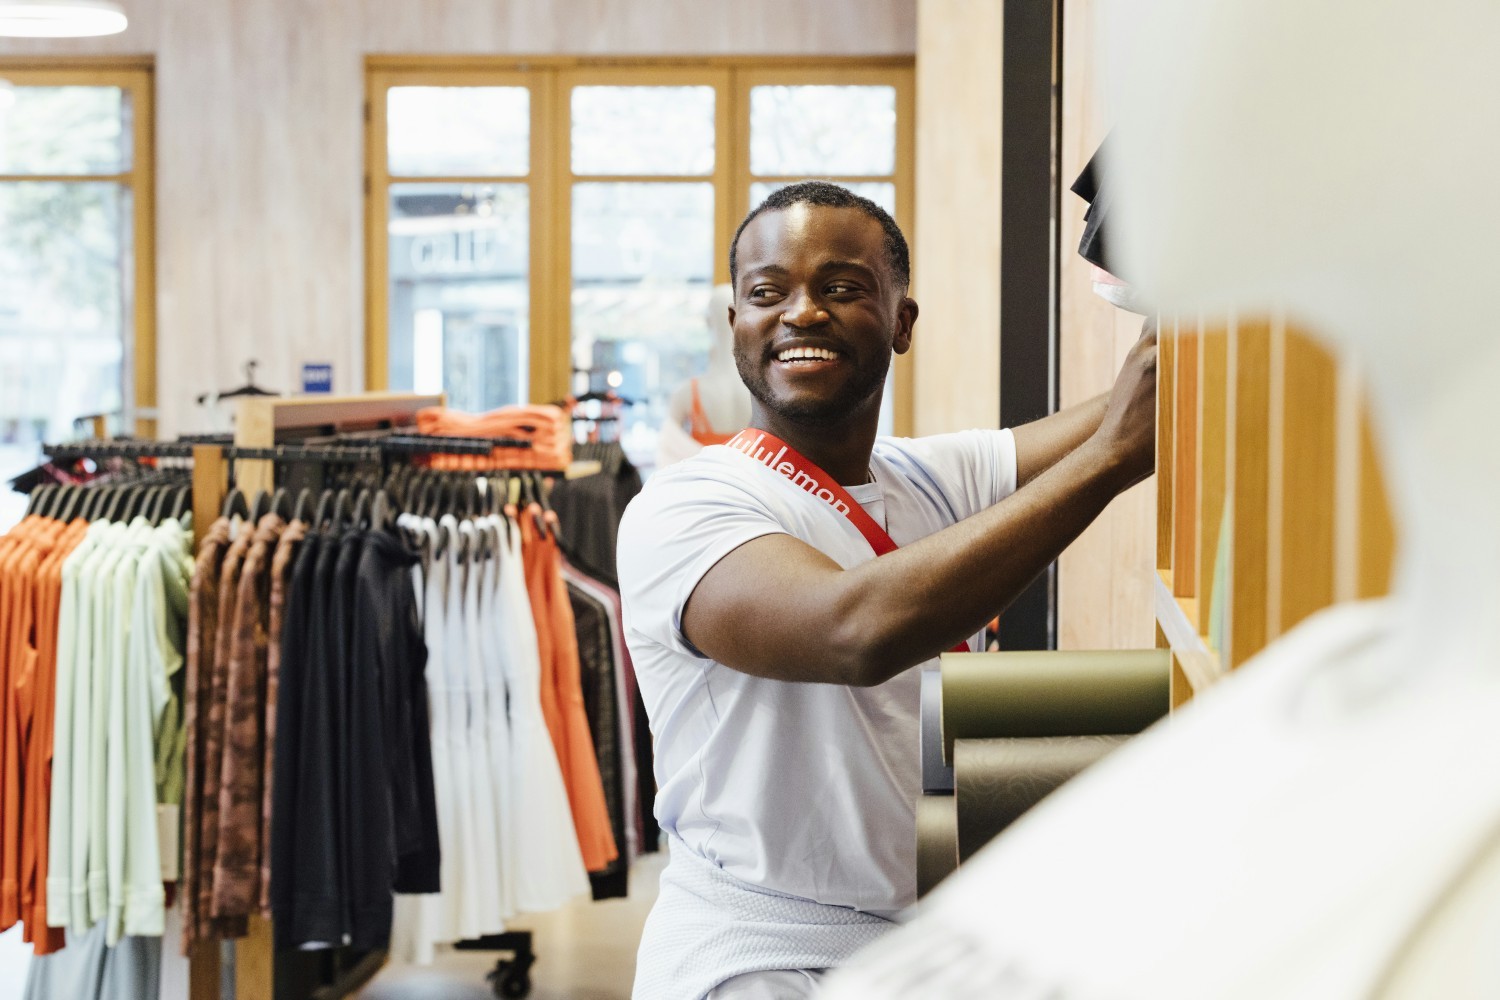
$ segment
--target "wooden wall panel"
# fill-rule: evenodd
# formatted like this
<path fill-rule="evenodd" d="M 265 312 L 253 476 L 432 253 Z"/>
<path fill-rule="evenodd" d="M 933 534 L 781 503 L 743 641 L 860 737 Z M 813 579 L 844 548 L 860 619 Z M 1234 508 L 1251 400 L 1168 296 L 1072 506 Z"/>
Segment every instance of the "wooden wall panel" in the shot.
<path fill-rule="evenodd" d="M 998 425 L 999 418 L 1001 61 L 1002 0 L 918 0 L 916 93 L 916 228 L 913 252 L 913 296 L 921 307 L 911 358 L 914 387 L 913 430 L 919 435 Z"/>
<path fill-rule="evenodd" d="M 1270 328 L 1265 322 L 1239 322 L 1231 334 L 1233 414 L 1231 460 L 1228 467 L 1230 500 L 1233 509 L 1228 618 L 1228 648 L 1221 651 L 1229 668 L 1237 667 L 1265 644 L 1267 636 L 1267 530 L 1269 435 L 1267 426 L 1270 376 Z"/>
<path fill-rule="evenodd" d="M 1195 593 L 1199 599 L 1203 617 L 1199 624 L 1203 634 L 1209 635 L 1212 607 L 1221 597 L 1214 590 L 1226 496 L 1226 450 L 1228 435 L 1229 376 L 1228 361 L 1229 347 L 1227 334 L 1222 326 L 1205 327 L 1200 320 L 1198 353 L 1197 470 L 1196 506 L 1197 510 Z"/>
<path fill-rule="evenodd" d="M 1128 350 L 1139 337 L 1143 317 L 1123 312 L 1092 293 L 1089 264 L 1076 253 L 1084 224 L 1085 203 L 1067 189 L 1108 131 L 1107 115 L 1097 102 L 1093 28 L 1094 0 L 1070 0 L 1063 6 L 1061 172 L 1058 344 L 1059 404 L 1065 407 L 1108 391 Z M 1148 481 L 1123 494 L 1061 555 L 1058 576 L 1058 646 L 1065 649 L 1145 648 L 1153 643 L 1153 552 L 1158 542 L 1155 485 Z"/>
<path fill-rule="evenodd" d="M 260 380 L 274 388 L 296 388 L 302 362 L 332 362 L 335 393 L 363 388 L 363 62 L 366 54 L 490 54 L 673 55 L 766 54 L 911 55 L 915 50 L 916 0 L 659 0 L 650 4 L 600 0 L 315 0 L 127 0 L 130 28 L 115 37 L 72 40 L 0 39 L 0 56 L 150 55 L 155 59 L 157 91 L 158 367 L 162 434 L 170 435 L 199 426 L 195 395 L 239 383 L 245 358 L 261 360 Z"/>
<path fill-rule="evenodd" d="M 1163 320 L 1164 329 L 1176 328 L 1178 335 L 1164 339 L 1162 384 L 1173 401 L 1171 413 L 1163 406 L 1159 435 L 1174 457 L 1168 475 L 1158 481 L 1162 523 L 1172 539 L 1157 550 L 1163 582 L 1156 607 L 1159 643 L 1165 637 L 1195 690 L 1241 665 L 1284 632 L 1333 602 L 1382 595 L 1388 587 L 1395 541 L 1387 496 L 1380 474 L 1359 373 L 1341 364 L 1314 339 L 1277 321 L 1253 319 L 1227 323 L 1228 333 L 1187 334 L 1202 323 Z M 1227 510 L 1224 558 L 1229 569 L 1223 595 L 1213 571 L 1221 510 Z M 1223 633 L 1213 629 L 1211 608 L 1223 602 Z M 1192 580 L 1196 592 L 1184 594 L 1183 577 Z"/>
<path fill-rule="evenodd" d="M 1355 597 L 1361 599 L 1383 596 L 1389 592 L 1396 548 L 1396 534 L 1394 518 L 1369 415 L 1367 411 L 1361 415 L 1359 431 L 1359 527 L 1357 572 Z"/>
<path fill-rule="evenodd" d="M 1177 418 L 1173 442 L 1173 530 L 1172 575 L 1173 592 L 1179 597 L 1197 598 L 1197 554 L 1199 523 L 1197 506 L 1199 467 L 1199 392 L 1198 381 L 1201 371 L 1198 359 L 1199 345 L 1196 326 L 1182 321 L 1172 321 L 1170 327 L 1175 343 L 1174 412 Z M 1163 320 L 1163 329 L 1169 328 Z"/>
<path fill-rule="evenodd" d="M 1278 606 L 1273 635 L 1284 633 L 1312 613 L 1334 602 L 1334 540 L 1336 481 L 1338 368 L 1332 356 L 1304 334 L 1288 329 L 1283 339 L 1284 378 L 1270 406 L 1281 411 L 1280 436 L 1272 440 L 1272 462 L 1276 464 L 1279 451 L 1280 487 L 1279 573 L 1270 581 L 1278 590 Z"/>

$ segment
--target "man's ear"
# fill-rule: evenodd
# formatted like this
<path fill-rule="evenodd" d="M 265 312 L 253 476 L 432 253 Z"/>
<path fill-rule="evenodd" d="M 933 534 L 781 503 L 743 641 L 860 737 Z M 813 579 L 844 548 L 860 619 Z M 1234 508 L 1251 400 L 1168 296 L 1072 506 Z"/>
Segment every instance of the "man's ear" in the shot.
<path fill-rule="evenodd" d="M 728 306 L 728 319 L 731 330 L 733 329 L 736 317 L 736 311 L 733 305 Z"/>
<path fill-rule="evenodd" d="M 914 332 L 914 327 L 919 311 L 918 304 L 911 297 L 903 297 L 898 305 L 897 314 L 897 323 L 892 346 L 894 352 L 899 355 L 907 353 L 911 349 Z"/>

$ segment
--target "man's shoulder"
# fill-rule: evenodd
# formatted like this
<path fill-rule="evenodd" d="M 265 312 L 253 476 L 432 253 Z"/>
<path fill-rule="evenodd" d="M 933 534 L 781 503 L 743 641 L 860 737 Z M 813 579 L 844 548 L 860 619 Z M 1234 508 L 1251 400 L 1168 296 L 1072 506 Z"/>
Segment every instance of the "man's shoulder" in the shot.
<path fill-rule="evenodd" d="M 710 446 L 696 454 L 653 473 L 627 508 L 650 507 L 718 495 L 726 491 L 745 491 L 754 489 L 755 466 L 732 450 L 723 446 Z"/>

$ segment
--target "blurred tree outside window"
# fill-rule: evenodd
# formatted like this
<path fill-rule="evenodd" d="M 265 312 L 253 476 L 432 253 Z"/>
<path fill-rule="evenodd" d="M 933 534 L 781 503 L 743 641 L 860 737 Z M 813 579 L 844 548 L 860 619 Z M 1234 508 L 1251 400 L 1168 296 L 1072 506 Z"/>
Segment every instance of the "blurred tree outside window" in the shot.
<path fill-rule="evenodd" d="M 149 99 L 142 72 L 124 72 L 118 85 L 97 81 L 108 73 L 93 69 L 78 73 L 90 83 L 67 83 L 67 73 L 0 69 L 0 333 L 0 484 L 37 464 L 42 443 L 76 437 L 75 420 L 95 414 L 108 414 L 113 429 L 132 427 L 136 402 L 129 377 L 138 334 L 149 344 L 149 330 L 140 330 L 136 306 L 148 292 L 141 287 L 134 259 L 139 227 L 148 224 L 136 199 L 141 185 L 150 185 L 144 160 L 134 155 L 137 103 Z M 24 498 L 0 485 L 0 530 L 14 522 L 24 508 Z"/>

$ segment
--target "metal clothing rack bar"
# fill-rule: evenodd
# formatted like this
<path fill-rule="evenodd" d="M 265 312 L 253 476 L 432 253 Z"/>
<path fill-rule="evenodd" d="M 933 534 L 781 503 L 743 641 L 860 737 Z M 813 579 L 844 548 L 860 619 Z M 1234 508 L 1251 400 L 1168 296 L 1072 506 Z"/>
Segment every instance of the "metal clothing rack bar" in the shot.
<path fill-rule="evenodd" d="M 222 447 L 223 457 L 227 460 L 259 460 L 285 463 L 292 462 L 303 462 L 323 464 L 354 464 L 380 462 L 384 452 L 379 448 L 300 446 L 247 447 L 227 445 Z"/>
<path fill-rule="evenodd" d="M 480 437 L 453 437 L 437 435 L 391 435 L 377 440 L 380 447 L 401 452 L 438 454 L 465 454 L 486 455 L 497 448 L 529 449 L 534 445 L 528 440 L 498 437 L 494 438 Z"/>
<path fill-rule="evenodd" d="M 127 458 L 192 458 L 193 446 L 187 443 L 120 440 L 85 439 L 79 441 L 48 444 L 43 444 L 41 451 L 55 461 L 88 458 L 122 457 Z"/>
<path fill-rule="evenodd" d="M 400 428 L 370 432 L 355 432 L 342 434 L 330 439 L 312 439 L 307 442 L 329 441 L 335 443 L 366 443 L 394 451 L 437 454 L 486 454 L 497 448 L 529 449 L 534 446 L 530 440 L 506 437 L 456 436 L 418 433 Z"/>

